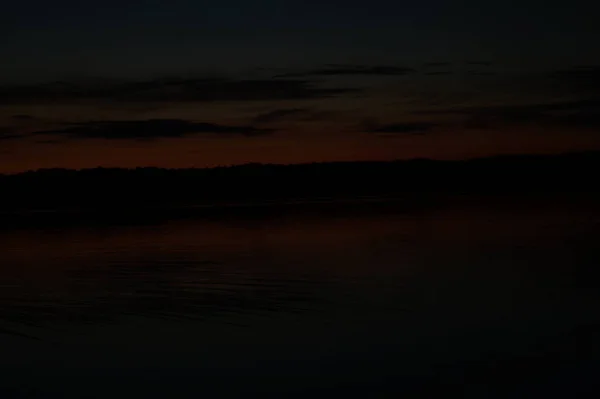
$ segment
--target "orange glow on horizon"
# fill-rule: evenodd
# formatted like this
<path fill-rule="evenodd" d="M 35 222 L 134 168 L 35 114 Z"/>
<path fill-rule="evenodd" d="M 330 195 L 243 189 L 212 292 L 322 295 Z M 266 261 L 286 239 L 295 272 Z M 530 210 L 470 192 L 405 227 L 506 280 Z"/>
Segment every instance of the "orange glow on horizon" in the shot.
<path fill-rule="evenodd" d="M 465 131 L 385 138 L 367 134 L 357 134 L 320 137 L 313 135 L 304 137 L 297 135 L 254 137 L 161 139 L 156 141 L 74 140 L 62 143 L 44 144 L 27 141 L 13 143 L 0 156 L 0 173 L 15 173 L 43 168 L 63 168 L 78 169 L 99 167 L 120 167 L 131 168 L 149 166 L 172 168 L 209 167 L 242 164 L 254 162 L 284 164 L 317 162 L 387 160 L 415 158 L 460 159 L 486 156 L 507 153 L 545 153 L 600 149 L 600 139 L 591 134 L 575 134 L 540 132 L 535 131 L 507 134 L 500 132 L 480 132 Z"/>

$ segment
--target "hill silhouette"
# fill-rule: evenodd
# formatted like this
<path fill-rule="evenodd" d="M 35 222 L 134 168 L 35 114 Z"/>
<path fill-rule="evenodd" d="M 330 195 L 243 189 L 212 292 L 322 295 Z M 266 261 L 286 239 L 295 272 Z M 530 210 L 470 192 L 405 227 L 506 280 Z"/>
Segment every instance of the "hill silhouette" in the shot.
<path fill-rule="evenodd" d="M 10 175 L 0 175 L 0 212 L 4 215 L 35 211 L 111 211 L 119 210 L 166 209 L 233 204 L 278 204 L 293 201 L 336 201 L 368 197 L 383 198 L 401 198 L 443 195 L 501 195 L 597 193 L 600 189 L 594 178 L 594 172 L 600 169 L 600 151 L 550 155 L 521 155 L 501 156 L 460 161 L 447 161 L 420 159 L 385 162 L 339 162 L 286 165 L 268 164 L 252 164 L 202 169 L 168 169 L 145 167 L 132 169 L 100 168 L 79 170 L 57 169 L 45 169 Z"/>

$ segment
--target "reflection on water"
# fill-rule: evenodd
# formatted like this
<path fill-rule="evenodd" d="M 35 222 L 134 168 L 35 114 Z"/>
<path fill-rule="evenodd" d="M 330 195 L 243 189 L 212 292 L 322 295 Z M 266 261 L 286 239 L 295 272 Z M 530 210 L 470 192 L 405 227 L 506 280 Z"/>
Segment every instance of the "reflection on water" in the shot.
<path fill-rule="evenodd" d="M 545 389 L 572 392 L 573 386 L 586 387 L 586 374 L 598 366 L 598 352 L 590 347 L 582 357 L 576 342 L 595 342 L 598 298 L 595 288 L 600 218 L 594 206 L 578 204 L 504 205 L 482 203 L 418 209 L 391 208 L 326 212 L 293 212 L 265 215 L 248 214 L 219 219 L 179 219 L 153 225 L 53 227 L 0 232 L 0 368 L 5 370 L 0 379 L 2 397 L 25 395 L 36 397 L 132 397 L 187 397 L 253 394 L 272 395 L 396 394 L 457 391 L 464 396 L 482 397 Z"/>

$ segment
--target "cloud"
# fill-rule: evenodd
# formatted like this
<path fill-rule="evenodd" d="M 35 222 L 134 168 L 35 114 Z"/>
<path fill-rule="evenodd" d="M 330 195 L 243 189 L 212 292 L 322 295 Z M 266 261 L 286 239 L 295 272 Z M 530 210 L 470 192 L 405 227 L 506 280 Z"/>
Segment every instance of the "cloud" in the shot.
<path fill-rule="evenodd" d="M 144 139 L 148 140 L 162 138 L 177 138 L 197 134 L 209 134 L 245 136 L 255 136 L 269 134 L 274 131 L 267 129 L 262 129 L 251 126 L 237 126 L 221 125 L 210 123 L 199 123 L 176 119 L 152 119 L 148 120 L 112 121 L 95 121 L 74 124 L 63 129 L 40 131 L 32 133 L 32 135 L 54 135 L 77 139 L 87 139 L 98 138 L 115 140 L 126 139 Z"/>
<path fill-rule="evenodd" d="M 414 123 L 400 123 L 381 126 L 373 130 L 373 132 L 378 133 L 383 133 L 406 134 L 421 134 L 431 130 L 436 124 L 431 123 L 421 122 L 416 122 Z"/>
<path fill-rule="evenodd" d="M 492 63 L 488 61 L 466 61 L 465 64 L 471 66 L 483 66 L 488 67 L 492 65 Z"/>
<path fill-rule="evenodd" d="M 590 98 L 586 99 L 565 101 L 559 101 L 543 103 L 517 105 L 497 106 L 467 107 L 457 108 L 434 112 L 437 113 L 476 113 L 485 114 L 485 113 L 497 115 L 498 114 L 509 115 L 536 115 L 541 113 L 561 111 L 579 111 L 600 108 L 600 98 Z"/>
<path fill-rule="evenodd" d="M 286 120 L 293 119 L 310 114 L 310 110 L 306 108 L 292 108 L 288 109 L 279 109 L 264 113 L 260 114 L 253 118 L 253 123 L 258 124 L 277 122 L 282 120 Z"/>
<path fill-rule="evenodd" d="M 50 139 L 46 140 L 36 140 L 36 143 L 41 144 L 57 144 L 64 143 L 65 140 L 61 139 Z"/>
<path fill-rule="evenodd" d="M 422 65 L 426 68 L 428 68 L 447 67 L 452 65 L 452 63 L 448 62 L 429 62 Z"/>
<path fill-rule="evenodd" d="M 461 115 L 465 117 L 464 125 L 468 128 L 490 128 L 504 126 L 533 125 L 553 127 L 594 128 L 600 128 L 600 98 L 589 98 L 576 100 L 517 105 L 488 106 L 474 107 L 459 107 L 442 110 L 418 112 L 420 114 L 438 114 Z"/>
<path fill-rule="evenodd" d="M 262 124 L 273 123 L 283 121 L 299 121 L 303 122 L 310 121 L 320 121 L 328 119 L 335 115 L 335 112 L 314 110 L 309 108 L 284 108 L 282 109 L 277 109 L 257 115 L 252 120 L 252 124 Z"/>
<path fill-rule="evenodd" d="M 416 72 L 413 68 L 394 66 L 373 66 L 351 65 L 334 65 L 336 64 L 327 66 L 324 68 L 296 73 L 290 73 L 278 75 L 275 77 L 298 77 L 321 76 L 360 75 L 383 76 L 401 76 Z"/>
<path fill-rule="evenodd" d="M 496 72 L 490 71 L 478 71 L 470 70 L 466 72 L 468 73 L 467 74 L 475 76 L 487 76 L 496 75 Z"/>
<path fill-rule="evenodd" d="M 80 83 L 58 82 L 48 84 L 28 86 L 8 86 L 0 87 L 0 103 L 29 103 L 62 102 L 88 100 L 135 102 L 192 101 L 202 102 L 221 101 L 257 101 L 280 100 L 296 100 L 322 98 L 361 91 L 353 88 L 323 88 L 308 80 L 298 79 L 278 79 L 242 80 L 219 78 L 195 79 L 170 78 L 133 82 L 94 82 Z"/>
<path fill-rule="evenodd" d="M 19 137 L 16 133 L 15 129 L 11 127 L 0 127 L 0 140 L 5 140 L 14 139 Z"/>
<path fill-rule="evenodd" d="M 419 134 L 423 134 L 432 130 L 437 124 L 426 122 L 409 122 L 386 124 L 382 124 L 372 119 L 367 119 L 361 124 L 360 129 L 371 133 L 376 133 L 397 135 L 412 134 L 410 135 Z"/>

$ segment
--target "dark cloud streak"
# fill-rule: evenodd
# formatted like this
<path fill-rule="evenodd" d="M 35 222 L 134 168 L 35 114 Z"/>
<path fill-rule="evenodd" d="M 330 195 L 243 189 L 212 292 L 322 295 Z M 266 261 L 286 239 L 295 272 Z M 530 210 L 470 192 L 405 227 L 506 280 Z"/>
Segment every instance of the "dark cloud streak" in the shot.
<path fill-rule="evenodd" d="M 290 73 L 278 75 L 275 77 L 299 77 L 322 76 L 343 76 L 347 75 L 388 76 L 404 76 L 415 72 L 415 69 L 407 67 L 391 66 L 371 66 L 349 65 L 337 65 L 335 66 L 330 66 L 325 68 L 295 73 Z"/>
<path fill-rule="evenodd" d="M 492 63 L 488 61 L 468 61 L 464 64 L 471 66 L 479 66 L 488 67 L 492 65 Z"/>
<path fill-rule="evenodd" d="M 367 119 L 360 125 L 359 129 L 370 133 L 398 135 L 415 135 L 424 134 L 430 131 L 438 125 L 430 122 L 409 122 L 401 123 L 381 124 L 377 121 L 372 119 Z"/>
<path fill-rule="evenodd" d="M 218 78 L 198 79 L 160 79 L 137 82 L 103 83 L 76 83 L 56 82 L 52 84 L 25 86 L 8 86 L 0 87 L 0 104 L 63 102 L 87 100 L 126 102 L 160 102 L 164 101 L 189 102 L 244 101 L 297 100 L 323 98 L 361 91 L 353 88 L 323 88 L 308 80 L 298 79 L 280 79 L 242 80 Z"/>
<path fill-rule="evenodd" d="M 323 110 L 315 110 L 308 108 L 284 108 L 282 109 L 277 109 L 257 115 L 252 120 L 252 124 L 261 124 L 274 123 L 284 121 L 305 122 L 326 120 L 335 115 L 335 112 Z"/>
<path fill-rule="evenodd" d="M 214 134 L 226 136 L 244 136 L 248 137 L 269 134 L 274 131 L 267 129 L 261 129 L 251 126 L 232 126 L 209 123 L 199 123 L 176 119 L 149 119 L 151 120 L 111 121 L 94 121 L 76 124 L 62 129 L 35 132 L 31 135 L 54 135 L 74 139 L 92 139 L 96 138 L 114 140 L 134 139 L 141 140 L 150 140 L 162 138 L 178 138 L 198 134 Z"/>
<path fill-rule="evenodd" d="M 393 124 L 381 126 L 373 130 L 373 132 L 378 133 L 410 134 L 422 134 L 427 132 L 431 130 L 436 124 L 424 122 L 416 122 L 414 123 L 403 123 Z"/>
<path fill-rule="evenodd" d="M 534 125 L 550 127 L 577 128 L 600 128 L 600 98 L 589 98 L 587 99 L 532 104 L 497 106 L 467 107 L 459 107 L 442 110 L 417 112 L 417 114 L 440 115 L 461 115 L 465 117 L 465 128 L 489 128 L 505 126 Z"/>
<path fill-rule="evenodd" d="M 448 62 L 428 62 L 423 65 L 424 67 L 429 68 L 447 67 L 452 65 L 452 63 Z"/>
<path fill-rule="evenodd" d="M 0 127 L 0 140 L 6 140 L 15 139 L 19 137 L 16 133 L 15 129 L 11 127 Z"/>
<path fill-rule="evenodd" d="M 310 110 L 306 108 L 291 108 L 289 109 L 279 109 L 264 113 L 260 114 L 253 118 L 253 123 L 260 124 L 276 122 L 283 120 L 294 119 L 301 116 L 304 116 L 310 113 Z"/>

